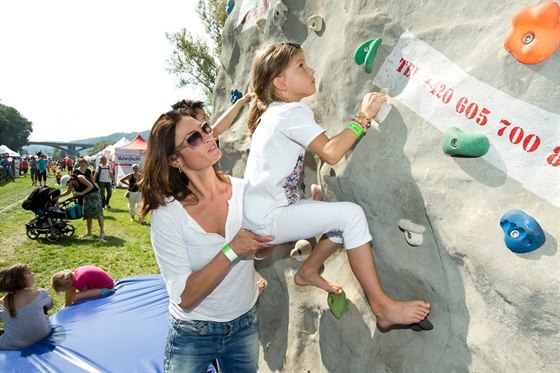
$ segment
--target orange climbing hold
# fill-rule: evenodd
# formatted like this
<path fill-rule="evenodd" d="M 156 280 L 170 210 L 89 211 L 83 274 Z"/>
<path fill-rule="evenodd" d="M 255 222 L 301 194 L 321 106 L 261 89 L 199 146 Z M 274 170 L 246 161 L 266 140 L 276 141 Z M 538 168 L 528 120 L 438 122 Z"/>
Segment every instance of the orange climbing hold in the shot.
<path fill-rule="evenodd" d="M 512 27 L 504 42 L 504 46 L 513 56 L 517 60 L 526 64 L 537 64 L 547 59 L 553 54 L 560 44 L 560 6 L 555 2 L 546 2 L 533 7 L 525 7 L 517 11 L 512 18 Z"/>

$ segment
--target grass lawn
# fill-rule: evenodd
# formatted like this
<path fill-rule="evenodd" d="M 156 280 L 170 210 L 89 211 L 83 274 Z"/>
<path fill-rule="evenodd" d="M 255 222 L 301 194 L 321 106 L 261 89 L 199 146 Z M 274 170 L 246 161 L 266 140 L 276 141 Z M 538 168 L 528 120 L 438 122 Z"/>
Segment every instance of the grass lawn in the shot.
<path fill-rule="evenodd" d="M 62 237 L 55 243 L 48 242 L 43 234 L 35 241 L 26 236 L 25 226 L 34 216 L 33 212 L 24 210 L 21 205 L 33 189 L 29 176 L 17 178 L 15 182 L 0 181 L 0 267 L 4 267 L 20 262 L 28 263 L 35 274 L 35 286 L 47 289 L 53 299 L 54 307 L 50 313 L 55 312 L 64 306 L 64 297 L 62 293 L 58 294 L 51 288 L 50 278 L 55 272 L 66 269 L 71 269 L 88 264 L 95 265 L 105 270 L 115 279 L 159 273 L 150 240 L 149 217 L 147 225 L 141 225 L 136 221 L 131 223 L 125 196 L 125 190 L 113 189 L 113 195 L 110 202 L 112 211 L 104 210 L 106 238 L 99 239 L 99 226 L 97 220 L 93 220 L 93 237 L 84 240 L 77 237 L 87 232 L 86 221 L 81 219 L 68 221 L 77 229 L 72 237 Z M 54 185 L 54 177 L 49 175 L 49 185 Z"/>

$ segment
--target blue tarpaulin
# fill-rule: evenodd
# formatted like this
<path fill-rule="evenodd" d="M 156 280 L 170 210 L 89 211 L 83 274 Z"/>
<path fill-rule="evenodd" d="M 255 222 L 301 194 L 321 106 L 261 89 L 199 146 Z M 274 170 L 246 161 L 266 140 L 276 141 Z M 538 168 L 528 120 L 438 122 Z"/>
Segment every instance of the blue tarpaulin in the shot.
<path fill-rule="evenodd" d="M 161 372 L 168 325 L 168 296 L 161 275 L 130 278 L 116 281 L 115 293 L 107 297 L 89 300 L 64 308 L 50 317 L 54 329 L 49 336 L 40 342 L 23 350 L 13 351 L 0 351 L 0 372 Z"/>

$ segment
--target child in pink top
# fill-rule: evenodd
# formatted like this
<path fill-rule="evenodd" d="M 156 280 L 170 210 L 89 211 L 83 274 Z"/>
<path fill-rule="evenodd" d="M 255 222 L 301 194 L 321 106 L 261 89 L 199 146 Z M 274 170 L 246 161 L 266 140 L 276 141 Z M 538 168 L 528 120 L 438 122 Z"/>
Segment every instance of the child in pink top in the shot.
<path fill-rule="evenodd" d="M 56 273 L 52 278 L 52 286 L 56 292 L 66 291 L 66 300 L 65 305 L 68 306 L 76 302 L 95 297 L 111 295 L 114 291 L 114 281 L 107 272 L 95 266 L 90 265 L 80 267 L 74 270 L 67 270 Z"/>

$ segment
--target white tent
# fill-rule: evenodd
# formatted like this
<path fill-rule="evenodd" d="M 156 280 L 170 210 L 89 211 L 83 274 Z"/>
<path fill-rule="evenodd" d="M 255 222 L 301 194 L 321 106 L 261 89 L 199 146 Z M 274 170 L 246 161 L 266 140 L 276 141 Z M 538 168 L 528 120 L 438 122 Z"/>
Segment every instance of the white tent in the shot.
<path fill-rule="evenodd" d="M 5 145 L 0 145 L 0 155 L 7 153 L 11 157 L 20 157 L 22 156 L 18 153 L 12 150 Z"/>
<path fill-rule="evenodd" d="M 124 136 L 114 144 L 108 146 L 99 152 L 95 155 L 95 165 L 99 164 L 99 159 L 102 155 L 106 156 L 108 160 L 115 161 L 115 148 L 120 147 L 126 145 L 131 142 Z"/>
<path fill-rule="evenodd" d="M 121 187 L 124 185 L 119 181 L 120 177 L 124 176 L 132 172 L 132 165 L 134 164 L 143 165 L 145 155 L 147 147 L 147 143 L 139 134 L 135 139 L 126 145 L 115 148 L 115 181 L 117 187 Z"/>

